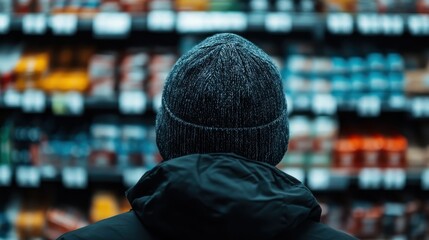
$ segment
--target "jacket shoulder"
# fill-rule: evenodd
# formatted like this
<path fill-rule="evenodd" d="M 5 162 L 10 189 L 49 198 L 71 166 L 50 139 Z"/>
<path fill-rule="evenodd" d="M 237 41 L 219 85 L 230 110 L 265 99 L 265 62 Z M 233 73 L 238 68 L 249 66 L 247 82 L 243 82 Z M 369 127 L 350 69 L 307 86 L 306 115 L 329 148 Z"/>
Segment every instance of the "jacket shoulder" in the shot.
<path fill-rule="evenodd" d="M 123 239 L 132 240 L 136 239 L 143 240 L 156 240 L 149 233 L 139 220 L 133 211 L 129 211 L 129 212 L 121 214 L 115 216 L 98 222 L 65 234 L 59 237 L 57 240 L 98 240 Z"/>
<path fill-rule="evenodd" d="M 358 239 L 354 237 L 345 233 L 334 229 L 324 224 L 317 222 L 313 222 L 312 221 L 305 223 L 295 234 L 295 238 L 293 239 L 300 240 L 326 240 L 330 239 L 343 240 L 356 240 Z"/>

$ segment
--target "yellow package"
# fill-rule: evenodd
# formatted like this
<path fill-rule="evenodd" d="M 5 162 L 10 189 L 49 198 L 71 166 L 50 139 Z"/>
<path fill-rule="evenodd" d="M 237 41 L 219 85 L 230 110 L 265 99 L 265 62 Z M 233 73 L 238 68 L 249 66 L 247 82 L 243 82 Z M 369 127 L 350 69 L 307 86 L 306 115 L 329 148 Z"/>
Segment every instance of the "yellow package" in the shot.
<path fill-rule="evenodd" d="M 206 11 L 209 9 L 210 3 L 208 0 L 177 0 L 176 3 L 176 10 L 179 11 Z"/>

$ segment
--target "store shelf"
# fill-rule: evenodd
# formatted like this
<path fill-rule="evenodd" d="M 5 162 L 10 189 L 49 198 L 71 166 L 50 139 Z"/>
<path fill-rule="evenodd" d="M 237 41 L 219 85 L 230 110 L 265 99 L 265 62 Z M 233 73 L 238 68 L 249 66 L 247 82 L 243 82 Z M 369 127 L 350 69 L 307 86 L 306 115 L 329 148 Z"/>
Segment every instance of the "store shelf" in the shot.
<path fill-rule="evenodd" d="M 129 109 L 126 105 L 128 103 L 121 103 L 119 97 L 107 97 L 103 98 L 97 97 L 86 97 L 78 93 L 61 94 L 56 96 L 46 96 L 43 92 L 37 91 L 38 94 L 42 94 L 42 97 L 38 96 L 30 97 L 33 99 L 25 100 L 27 94 L 14 92 L 14 96 L 12 97 L 5 94 L 0 100 L 0 109 L 8 110 L 21 110 L 26 113 L 42 113 L 51 110 L 56 115 L 82 115 L 85 111 L 100 110 L 119 111 L 119 112 L 130 115 L 143 114 L 154 111 L 153 102 L 144 99 L 141 107 Z"/>
<path fill-rule="evenodd" d="M 408 115 L 412 118 L 429 118 L 429 105 L 425 104 L 426 100 L 421 103 L 422 99 L 418 98 L 411 98 L 403 101 L 399 104 L 392 103 L 387 101 L 380 101 L 370 104 L 365 104 L 357 102 L 347 102 L 337 103 L 333 106 L 324 106 L 320 107 L 310 102 L 305 104 L 297 103 L 293 100 L 289 102 L 290 114 L 303 114 L 326 115 L 334 115 L 342 113 L 353 113 L 361 117 L 377 117 L 386 113 L 403 113 Z M 120 112 L 126 115 L 138 115 L 155 112 L 154 102 L 150 101 L 145 102 L 143 107 L 129 111 L 123 104 L 121 106 L 120 101 L 117 97 L 110 98 L 84 97 L 76 102 L 66 102 L 68 101 L 59 102 L 52 97 L 47 96 L 43 103 L 36 106 L 34 101 L 27 107 L 22 103 L 14 104 L 6 103 L 4 100 L 0 102 L 0 110 L 16 109 L 26 113 L 38 113 L 51 112 L 55 115 L 81 115 L 86 111 L 102 110 Z M 55 110 L 58 106 L 61 110 Z"/>
<path fill-rule="evenodd" d="M 418 116 L 409 108 L 415 100 L 412 98 L 399 97 L 398 99 L 384 100 L 380 100 L 380 98 L 369 95 L 367 96 L 364 95 L 356 99 L 351 99 L 348 101 L 339 101 L 334 97 L 330 95 L 323 95 L 319 96 L 296 96 L 288 98 L 288 102 L 291 113 L 313 113 L 317 115 L 334 115 L 341 112 L 352 112 L 356 113 L 360 116 L 367 117 L 376 117 L 381 114 L 390 112 L 409 113 L 413 116 Z M 423 116 L 427 116 L 424 113 Z"/>
<path fill-rule="evenodd" d="M 4 34 L 13 31 L 17 31 L 27 35 L 43 35 L 50 32 L 54 35 L 63 36 L 71 36 L 80 31 L 90 31 L 94 32 L 94 35 L 102 37 L 125 37 L 132 31 L 141 31 L 146 30 L 146 21 L 147 19 L 145 15 L 136 15 L 132 16 L 125 13 L 101 13 L 103 14 L 98 14 L 93 17 L 79 17 L 78 15 L 64 14 L 58 14 L 54 15 L 44 14 L 10 15 L 4 14 L 0 14 L 0 33 Z"/>
<path fill-rule="evenodd" d="M 355 33 L 371 36 L 398 36 L 408 32 L 414 36 L 429 36 L 429 16 L 421 14 L 391 14 L 363 13 L 359 14 L 339 13 L 296 13 L 274 12 L 184 12 L 162 11 L 154 11 L 143 14 L 132 15 L 127 13 L 100 13 L 90 17 L 81 17 L 77 15 L 61 14 L 52 15 L 48 14 L 36 14 L 18 15 L 0 14 L 0 33 L 7 33 L 11 31 L 21 31 L 25 34 L 34 35 L 41 35 L 51 31 L 54 35 L 72 35 L 79 31 L 93 31 L 96 36 L 107 37 L 126 37 L 130 32 L 137 31 L 160 32 L 199 33 L 221 32 L 225 31 L 236 32 L 250 32 L 254 31 L 272 33 L 315 32 L 325 31 L 337 35 L 347 35 Z"/>
<path fill-rule="evenodd" d="M 370 96 L 364 96 L 360 99 L 357 99 L 352 102 L 338 102 L 328 94 L 328 99 L 324 101 L 314 101 L 311 97 L 288 99 L 289 108 L 291 114 L 335 115 L 339 113 L 355 113 L 359 116 L 366 117 L 376 117 L 386 113 L 405 113 L 415 118 L 425 118 L 429 117 L 429 104 L 425 103 L 429 100 L 425 97 L 401 98 L 396 101 L 380 101 Z M 118 97 L 105 98 L 93 97 L 87 97 L 77 93 L 71 95 L 63 94 L 61 100 L 56 96 L 48 96 L 43 93 L 42 100 L 24 100 L 26 94 L 14 92 L 16 100 L 11 99 L 12 97 L 5 94 L 0 99 L 0 109 L 8 110 L 19 109 L 26 113 L 42 113 L 51 109 L 54 114 L 61 115 L 81 115 L 84 111 L 101 110 L 105 110 L 118 111 L 128 115 L 143 114 L 150 112 L 154 112 L 154 101 L 145 100 L 144 107 L 130 111 L 123 109 L 127 103 L 121 104 Z"/>
<path fill-rule="evenodd" d="M 89 183 L 117 183 L 122 184 L 127 187 L 133 186 L 148 169 L 141 167 L 136 167 L 120 170 L 113 168 L 104 168 L 87 170 L 86 168 L 80 167 L 66 167 L 61 169 L 50 166 L 40 166 L 42 167 L 27 166 L 9 167 L 11 166 L 0 165 L 0 187 L 4 187 L 15 186 L 25 188 L 38 188 L 43 184 L 49 182 L 61 182 L 65 188 L 76 189 L 85 189 Z"/>
<path fill-rule="evenodd" d="M 427 82 L 429 73 L 426 43 L 429 36 L 429 5 L 423 1 L 404 1 L 340 3 L 333 1 L 292 0 L 206 1 L 205 8 L 192 1 L 143 1 L 128 1 L 70 2 L 36 5 L 47 1 L 7 1 L 0 6 L 6 12 L 0 13 L 0 35 L 4 40 L 0 48 L 0 60 L 3 64 L 0 82 L 0 189 L 3 197 L 0 208 L 12 209 L 8 202 L 44 206 L 58 210 L 63 206 L 77 208 L 84 215 L 90 215 L 99 192 L 107 191 L 124 199 L 123 191 L 137 182 L 144 173 L 162 160 L 157 147 L 154 120 L 163 84 L 177 58 L 209 35 L 220 32 L 234 32 L 252 41 L 272 57 L 282 76 L 288 103 L 290 134 L 288 153 L 277 167 L 300 180 L 313 192 L 323 209 L 322 221 L 364 239 L 390 238 L 402 234 L 402 238 L 427 235 L 424 230 L 429 222 L 428 205 L 423 201 L 429 194 L 429 88 Z M 15 212 L 25 215 L 29 209 L 15 207 Z M 8 220 L 11 228 L 20 218 L 12 217 Z M 22 229 L 32 229 L 31 220 Z M 44 195 L 51 197 L 53 202 L 45 202 Z M 44 214 L 49 227 L 50 215 Z M 33 69 L 34 62 L 43 63 Z M 100 12 L 105 10 L 129 12 Z M 3 224 L 0 210 L 0 228 Z M 399 156 L 399 165 L 394 159 Z M 10 231 L 25 231 L 17 228 Z"/>
<path fill-rule="evenodd" d="M 313 191 L 345 191 L 351 188 L 361 190 L 396 190 L 401 191 L 410 186 L 417 187 L 423 190 L 428 190 L 428 170 L 414 170 L 392 169 L 364 168 L 354 173 L 338 170 L 333 171 L 325 168 L 314 168 L 307 171 L 306 172 L 298 168 L 291 168 L 287 169 L 284 169 L 284 171 L 302 181 Z"/>
<path fill-rule="evenodd" d="M 301 168 L 295 168 L 291 167 L 283 170 L 285 172 L 295 177 L 301 181 L 313 191 L 346 191 L 351 188 L 362 190 L 394 190 L 401 191 L 409 187 L 417 187 L 424 191 L 429 189 L 429 169 L 423 170 L 383 169 L 373 168 L 366 168 L 353 173 L 323 168 L 313 168 L 306 171 Z M 127 187 L 133 186 L 148 169 L 141 167 L 128 168 L 121 170 L 114 168 L 104 169 L 102 168 L 89 170 L 83 167 L 68 167 L 60 169 L 48 166 L 37 167 L 29 166 L 8 167 L 4 165 L 0 167 L 1 176 L 0 179 L 0 187 L 14 186 L 28 188 L 36 188 L 47 182 L 61 182 L 67 188 L 86 188 L 89 183 L 115 183 L 122 184 Z"/>

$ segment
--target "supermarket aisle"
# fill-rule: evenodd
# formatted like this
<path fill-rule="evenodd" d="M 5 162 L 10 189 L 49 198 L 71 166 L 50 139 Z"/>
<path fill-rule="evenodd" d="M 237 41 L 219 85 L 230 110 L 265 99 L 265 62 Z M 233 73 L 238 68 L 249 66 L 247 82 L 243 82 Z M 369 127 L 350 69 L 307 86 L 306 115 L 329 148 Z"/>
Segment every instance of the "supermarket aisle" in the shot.
<path fill-rule="evenodd" d="M 204 38 L 218 32 L 234 32 L 246 37 L 267 52 L 280 69 L 287 98 L 291 132 L 289 150 L 277 167 L 299 179 L 314 192 L 322 207 L 322 221 L 336 228 L 344 230 L 362 239 L 424 239 L 428 237 L 429 214 L 427 201 L 429 185 L 428 157 L 429 135 L 428 64 L 429 4 L 423 0 L 379 1 L 353 0 L 130 0 L 52 1 L 46 0 L 0 1 L 0 239 L 54 239 L 65 232 L 130 209 L 123 193 L 145 173 L 163 160 L 155 143 L 155 119 L 160 103 L 160 93 L 171 67 L 180 56 Z"/>

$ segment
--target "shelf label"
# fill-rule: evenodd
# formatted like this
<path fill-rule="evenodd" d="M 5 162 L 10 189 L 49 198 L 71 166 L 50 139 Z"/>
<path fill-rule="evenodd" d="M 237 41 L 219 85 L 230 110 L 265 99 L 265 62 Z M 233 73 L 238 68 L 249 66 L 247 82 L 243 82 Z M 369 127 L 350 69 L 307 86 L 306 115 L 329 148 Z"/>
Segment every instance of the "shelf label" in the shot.
<path fill-rule="evenodd" d="M 22 101 L 21 105 L 24 112 L 42 112 L 45 110 L 46 104 L 46 97 L 44 93 L 44 92 L 37 90 L 27 90 L 23 93 L 22 97 Z"/>
<path fill-rule="evenodd" d="M 23 18 L 23 24 L 22 28 L 24 33 L 27 34 L 41 35 L 45 33 L 46 32 L 47 24 L 46 16 L 42 14 L 25 14 Z"/>
<path fill-rule="evenodd" d="M 99 36 L 122 37 L 127 37 L 131 29 L 131 23 L 132 23 L 130 15 L 126 13 L 100 13 L 95 16 L 93 23 L 93 31 L 95 36 Z"/>
<path fill-rule="evenodd" d="M 312 100 L 310 96 L 306 94 L 298 94 L 293 96 L 294 101 L 292 101 L 293 106 L 293 110 L 300 111 L 298 110 L 305 111 L 310 111 L 310 110 L 312 106 Z"/>
<path fill-rule="evenodd" d="M 384 178 L 383 180 L 385 189 L 389 189 L 389 190 L 393 189 L 397 190 L 404 189 L 406 184 L 406 174 L 404 170 L 400 169 L 387 169 L 384 173 Z"/>
<path fill-rule="evenodd" d="M 360 33 L 365 34 L 376 34 L 378 30 L 377 27 L 378 27 L 377 22 L 377 15 L 373 14 L 361 14 L 357 16 L 357 27 Z"/>
<path fill-rule="evenodd" d="M 26 187 L 39 187 L 40 185 L 41 179 L 40 172 L 38 168 L 33 166 L 18 166 L 16 170 L 16 181 L 19 186 Z"/>
<path fill-rule="evenodd" d="M 305 174 L 303 169 L 299 168 L 291 168 L 287 167 L 283 169 L 282 170 L 282 171 L 291 176 L 295 178 L 301 182 L 303 183 L 305 179 Z"/>
<path fill-rule="evenodd" d="M 392 14 L 390 15 L 382 15 L 378 16 L 379 20 L 379 24 L 381 24 L 381 32 L 386 35 L 401 35 L 404 31 L 404 21 L 403 17 L 399 15 Z"/>
<path fill-rule="evenodd" d="M 51 102 L 52 112 L 55 114 L 62 115 L 60 114 L 65 114 L 67 110 L 65 98 L 63 94 L 61 93 L 53 93 L 51 97 Z"/>
<path fill-rule="evenodd" d="M 421 177 L 421 186 L 423 190 L 429 190 L 429 169 L 424 169 L 426 170 L 423 170 Z"/>
<path fill-rule="evenodd" d="M 139 180 L 147 171 L 147 169 L 141 167 L 137 167 L 135 168 L 129 169 L 125 169 L 123 172 L 123 177 L 124 185 L 128 187 L 130 187 L 136 184 Z"/>
<path fill-rule="evenodd" d="M 365 168 L 360 171 L 358 178 L 358 183 L 360 188 L 363 189 L 378 189 L 380 188 L 383 177 L 383 175 L 380 169 L 376 168 Z"/>
<path fill-rule="evenodd" d="M 68 105 L 69 112 L 73 114 L 82 114 L 82 113 L 84 109 L 84 100 L 82 94 L 81 94 L 77 92 L 70 92 L 66 94 L 66 97 Z"/>
<path fill-rule="evenodd" d="M 51 165 L 44 165 L 39 167 L 40 174 L 43 179 L 54 179 L 57 175 L 57 171 L 55 167 Z"/>
<path fill-rule="evenodd" d="M 289 94 L 286 94 L 285 98 L 286 96 L 287 110 L 287 111 L 289 115 L 293 112 L 294 107 L 294 103 L 292 99 Z"/>
<path fill-rule="evenodd" d="M 354 23 L 353 18 L 350 14 L 344 13 L 332 13 L 334 14 L 329 14 L 327 17 L 327 28 L 331 33 L 338 34 L 351 34 L 353 31 L 353 27 Z"/>
<path fill-rule="evenodd" d="M 10 19 L 11 19 L 9 15 L 7 14 L 0 14 L 0 33 L 3 34 L 8 32 L 10 28 Z"/>
<path fill-rule="evenodd" d="M 6 165 L 0 165 L 0 186 L 9 186 L 11 184 L 12 176 L 12 172 L 10 166 Z"/>
<path fill-rule="evenodd" d="M 337 171 L 338 172 L 332 172 L 331 175 L 331 180 L 330 189 L 337 190 L 347 190 L 350 185 L 350 175 L 348 174 L 350 173 Z"/>
<path fill-rule="evenodd" d="M 334 96 L 333 96 L 329 94 L 318 94 L 313 97 L 312 108 L 313 112 L 317 114 L 328 114 L 332 115 L 336 113 L 337 111 L 337 102 Z"/>
<path fill-rule="evenodd" d="M 429 116 L 429 98 L 427 97 L 415 97 L 410 101 L 411 107 L 411 112 L 412 116 L 417 118 L 421 117 L 425 117 Z"/>
<path fill-rule="evenodd" d="M 401 95 L 391 95 L 388 101 L 390 108 L 395 109 L 402 110 L 406 109 L 407 105 L 407 98 Z"/>
<path fill-rule="evenodd" d="M 82 167 L 64 167 L 62 171 L 62 181 L 64 186 L 68 188 L 78 188 L 83 189 L 81 188 L 86 188 L 88 183 L 88 175 L 86 169 Z"/>
<path fill-rule="evenodd" d="M 359 116 L 370 116 L 375 117 L 380 115 L 381 109 L 381 101 L 379 97 L 375 96 L 362 96 L 358 101 L 357 106 L 356 104 L 356 109 Z"/>
<path fill-rule="evenodd" d="M 162 105 L 162 94 L 158 94 L 153 98 L 152 105 L 154 106 L 152 106 L 155 111 L 158 112 L 159 112 L 160 109 Z"/>
<path fill-rule="evenodd" d="M 194 32 L 206 32 L 229 31 L 245 31 L 247 28 L 247 17 L 245 13 L 237 12 L 180 12 L 177 16 L 177 23 L 176 27 L 177 31 L 181 33 Z"/>
<path fill-rule="evenodd" d="M 129 114 L 139 114 L 143 113 L 146 109 L 147 101 L 145 94 L 141 91 L 124 91 L 126 92 L 121 92 L 119 95 L 119 108 L 122 113 Z"/>
<path fill-rule="evenodd" d="M 292 19 L 290 15 L 285 13 L 268 13 L 265 18 L 265 29 L 269 32 L 290 32 L 292 29 Z"/>
<path fill-rule="evenodd" d="M 20 93 L 13 89 L 9 89 L 5 91 L 4 95 L 4 99 L 3 99 L 5 106 L 10 107 L 19 107 L 21 104 L 21 100 L 22 98 Z"/>
<path fill-rule="evenodd" d="M 72 35 L 76 33 L 78 24 L 78 19 L 76 15 L 74 14 L 57 14 L 50 17 L 50 26 L 52 30 L 55 35 Z"/>
<path fill-rule="evenodd" d="M 399 35 L 403 33 L 405 26 L 404 19 L 401 15 L 393 14 L 385 15 L 387 14 L 359 14 L 357 17 L 357 26 L 360 33 L 370 35 L 380 34 L 389 35 Z"/>
<path fill-rule="evenodd" d="M 329 189 L 330 185 L 330 171 L 327 169 L 323 169 L 321 168 L 319 169 L 316 168 L 314 169 L 309 170 L 308 174 L 307 185 L 313 190 L 325 190 Z"/>
<path fill-rule="evenodd" d="M 407 18 L 407 25 L 409 30 L 412 35 L 428 35 L 429 33 L 429 16 L 421 14 L 414 14 L 416 15 L 412 15 Z"/>
<path fill-rule="evenodd" d="M 172 11 L 152 11 L 148 13 L 147 22 L 147 26 L 150 31 L 173 31 L 175 26 L 176 16 Z"/>

